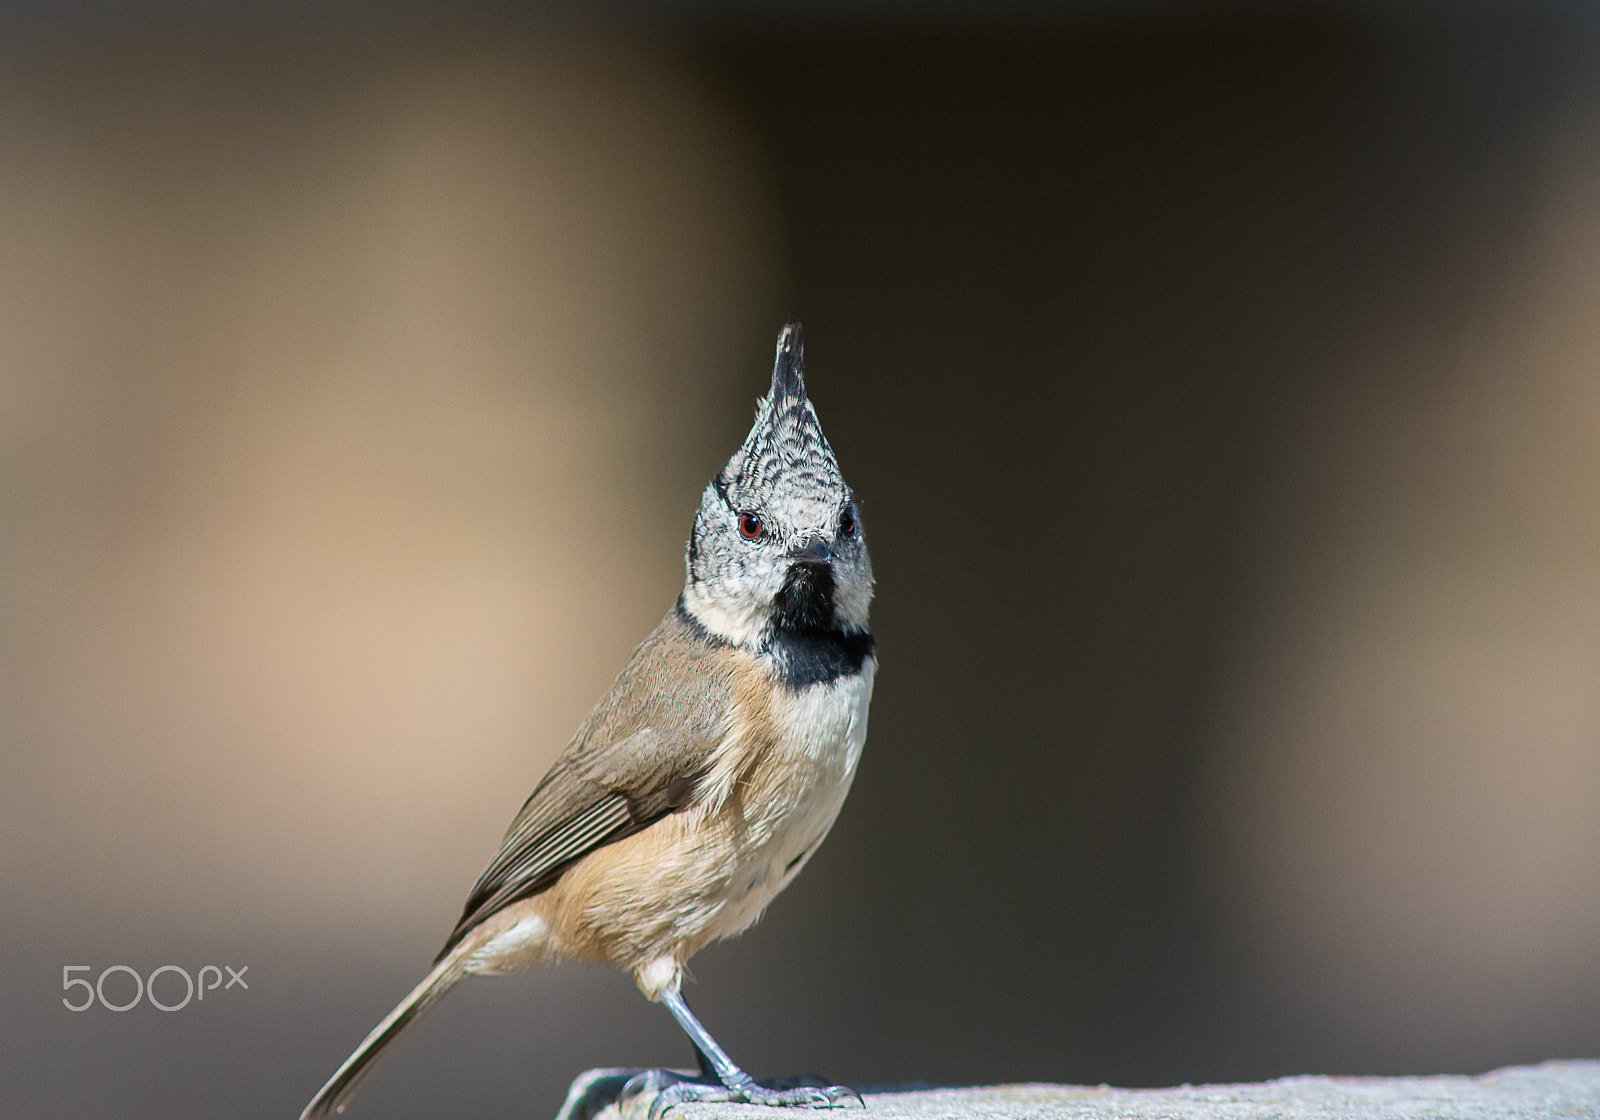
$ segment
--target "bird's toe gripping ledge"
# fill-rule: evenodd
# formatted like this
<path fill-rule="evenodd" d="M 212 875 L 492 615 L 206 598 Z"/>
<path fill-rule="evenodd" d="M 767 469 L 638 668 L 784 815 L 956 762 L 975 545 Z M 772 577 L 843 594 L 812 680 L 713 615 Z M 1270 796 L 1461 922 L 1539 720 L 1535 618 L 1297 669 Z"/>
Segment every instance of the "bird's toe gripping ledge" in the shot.
<path fill-rule="evenodd" d="M 1582 1060 L 1508 1068 L 1480 1076 L 1441 1076 L 1389 1078 L 1295 1077 L 1259 1083 L 1135 1090 L 1046 1084 L 1028 1084 L 944 1089 L 870 1090 L 863 1096 L 868 1111 L 885 1120 L 1414 1120 L 1600 1120 L 1600 1061 Z M 671 1075 L 622 1091 L 643 1070 L 598 1068 L 578 1077 L 557 1120 L 648 1120 L 655 1096 L 673 1082 Z M 757 1105 L 697 1102 L 672 1105 L 669 1120 L 751 1120 Z"/>
<path fill-rule="evenodd" d="M 684 1100 L 679 1095 L 685 1087 L 711 1094 L 727 1094 L 727 1089 L 689 1071 L 628 1068 L 603 1068 L 587 1071 L 573 1082 L 556 1120 L 662 1120 L 669 1109 L 681 1120 L 685 1109 L 706 1107 L 710 1103 L 724 1104 L 731 1100 L 746 1101 L 748 1097 L 726 1095 Z M 771 1101 L 753 1106 L 766 1109 L 769 1104 L 788 1104 L 802 1108 L 845 1106 L 862 1107 L 863 1097 L 853 1089 L 829 1085 L 825 1079 L 807 1076 L 760 1080 L 751 1087 L 751 1092 L 763 1092 L 772 1097 L 790 1097 L 790 1101 Z M 750 1108 L 751 1104 L 739 1103 L 731 1107 Z"/>

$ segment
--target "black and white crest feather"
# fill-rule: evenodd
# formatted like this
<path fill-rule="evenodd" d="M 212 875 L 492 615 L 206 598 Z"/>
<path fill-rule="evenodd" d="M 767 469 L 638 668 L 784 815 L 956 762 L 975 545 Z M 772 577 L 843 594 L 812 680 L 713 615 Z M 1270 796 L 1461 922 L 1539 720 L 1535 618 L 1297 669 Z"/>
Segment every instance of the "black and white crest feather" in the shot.
<path fill-rule="evenodd" d="M 800 325 L 791 323 L 784 328 L 778 339 L 770 392 L 758 402 L 756 419 L 743 444 L 718 476 L 722 488 L 736 504 L 741 501 L 833 503 L 846 490 L 839 466 L 805 390 L 803 367 L 803 343 Z"/>

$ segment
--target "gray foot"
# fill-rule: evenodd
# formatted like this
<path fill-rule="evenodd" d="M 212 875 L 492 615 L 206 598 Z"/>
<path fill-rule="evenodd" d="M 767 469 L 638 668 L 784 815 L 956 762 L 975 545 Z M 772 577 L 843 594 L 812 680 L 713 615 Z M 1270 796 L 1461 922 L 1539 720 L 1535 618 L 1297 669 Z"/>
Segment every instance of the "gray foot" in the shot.
<path fill-rule="evenodd" d="M 623 1088 L 618 1101 L 625 1116 L 639 1116 L 638 1107 L 648 1101 L 643 1120 L 660 1120 L 669 1109 L 678 1104 L 701 1102 L 732 1102 L 777 1107 L 821 1108 L 837 1106 L 851 1099 L 865 1107 L 860 1094 L 850 1087 L 826 1085 L 812 1078 L 777 1079 L 761 1082 L 745 1077 L 730 1085 L 707 1079 L 697 1079 L 666 1070 L 652 1070 L 637 1074 Z"/>

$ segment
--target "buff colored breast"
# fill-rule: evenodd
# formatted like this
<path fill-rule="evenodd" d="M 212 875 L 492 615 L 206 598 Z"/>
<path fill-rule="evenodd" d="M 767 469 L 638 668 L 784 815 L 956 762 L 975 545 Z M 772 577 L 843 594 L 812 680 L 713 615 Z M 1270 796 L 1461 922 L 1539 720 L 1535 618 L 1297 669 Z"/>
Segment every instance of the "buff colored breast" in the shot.
<path fill-rule="evenodd" d="M 710 941 L 738 933 L 754 922 L 774 896 L 796 875 L 832 825 L 851 784 L 865 739 L 875 663 L 869 659 L 861 674 L 792 693 L 772 689 L 755 657 L 732 649 L 724 655 L 737 660 L 735 716 L 700 787 L 696 806 L 667 816 L 641 832 L 592 852 L 541 895 L 508 909 L 489 950 L 481 967 L 498 971 L 546 959 L 554 952 L 613 963 L 634 971 L 665 956 L 682 962 Z"/>

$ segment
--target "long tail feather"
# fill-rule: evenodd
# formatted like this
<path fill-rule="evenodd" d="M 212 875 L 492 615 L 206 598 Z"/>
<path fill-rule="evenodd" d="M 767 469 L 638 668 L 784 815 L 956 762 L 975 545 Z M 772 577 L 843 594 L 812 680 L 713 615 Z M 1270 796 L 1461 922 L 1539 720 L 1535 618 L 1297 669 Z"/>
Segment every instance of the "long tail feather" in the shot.
<path fill-rule="evenodd" d="M 302 1113 L 300 1120 L 314 1120 L 342 1110 L 389 1043 L 466 974 L 461 953 L 454 953 L 438 963 L 425 979 L 377 1026 L 343 1064 Z"/>

